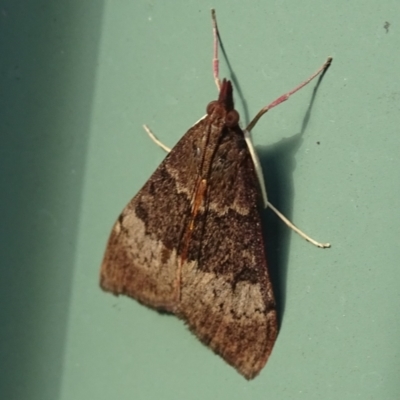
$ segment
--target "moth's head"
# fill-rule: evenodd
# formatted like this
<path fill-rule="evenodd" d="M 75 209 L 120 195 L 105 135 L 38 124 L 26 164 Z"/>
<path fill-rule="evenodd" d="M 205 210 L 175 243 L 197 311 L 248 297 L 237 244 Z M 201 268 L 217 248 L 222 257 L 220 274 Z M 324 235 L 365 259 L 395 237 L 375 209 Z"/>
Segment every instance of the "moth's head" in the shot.
<path fill-rule="evenodd" d="M 218 100 L 212 102 L 208 104 L 207 109 L 207 115 L 215 115 L 225 120 L 225 124 L 229 127 L 233 127 L 238 126 L 239 118 L 239 113 L 234 109 L 233 98 L 233 90 L 231 82 L 229 80 L 223 79 L 221 86 Z"/>

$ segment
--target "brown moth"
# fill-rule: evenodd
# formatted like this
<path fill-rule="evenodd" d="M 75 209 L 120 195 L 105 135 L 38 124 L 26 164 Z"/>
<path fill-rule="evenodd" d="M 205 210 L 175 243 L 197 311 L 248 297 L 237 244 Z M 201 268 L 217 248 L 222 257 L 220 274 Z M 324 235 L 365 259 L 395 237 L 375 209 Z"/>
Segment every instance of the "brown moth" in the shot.
<path fill-rule="evenodd" d="M 219 98 L 207 105 L 207 114 L 186 133 L 171 151 L 139 192 L 122 211 L 111 232 L 101 269 L 100 286 L 116 295 L 127 295 L 154 309 L 174 314 L 183 320 L 195 335 L 247 379 L 253 379 L 265 365 L 270 355 L 278 333 L 276 306 L 265 255 L 259 207 L 263 204 L 256 168 L 243 132 L 239 125 L 239 114 L 234 108 L 231 82 L 224 79 L 220 85 Z"/>

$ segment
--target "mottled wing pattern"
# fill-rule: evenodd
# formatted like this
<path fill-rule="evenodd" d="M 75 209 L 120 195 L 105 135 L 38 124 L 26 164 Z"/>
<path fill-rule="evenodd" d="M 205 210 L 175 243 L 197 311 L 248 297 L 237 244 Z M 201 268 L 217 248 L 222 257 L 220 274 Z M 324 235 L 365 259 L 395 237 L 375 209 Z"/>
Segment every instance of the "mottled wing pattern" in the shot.
<path fill-rule="evenodd" d="M 103 289 L 117 295 L 124 294 L 132 297 L 148 306 L 161 310 L 174 312 L 179 293 L 177 244 L 190 216 L 190 204 L 195 184 L 195 178 L 198 174 L 199 160 L 198 149 L 201 143 L 206 122 L 203 118 L 189 130 L 172 150 L 139 192 L 124 209 L 112 229 L 101 268 L 100 284 Z M 167 200 L 173 194 L 173 202 Z"/>
<path fill-rule="evenodd" d="M 277 335 L 277 322 L 275 301 L 266 263 L 259 210 L 257 206 L 260 202 L 258 183 L 251 158 L 241 131 L 237 128 L 227 130 L 217 150 L 212 166 L 206 203 L 200 214 L 196 217 L 195 230 L 192 236 L 187 260 L 182 268 L 181 302 L 179 308 L 179 316 L 184 319 L 196 335 L 248 379 L 253 378 L 264 366 L 270 354 Z"/>

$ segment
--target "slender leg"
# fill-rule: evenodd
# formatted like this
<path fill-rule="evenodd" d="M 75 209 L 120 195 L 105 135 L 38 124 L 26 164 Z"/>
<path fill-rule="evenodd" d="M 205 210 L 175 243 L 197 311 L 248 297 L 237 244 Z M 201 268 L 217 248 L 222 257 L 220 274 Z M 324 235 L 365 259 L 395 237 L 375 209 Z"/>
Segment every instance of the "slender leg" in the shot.
<path fill-rule="evenodd" d="M 266 189 L 265 184 L 265 180 L 263 174 L 262 168 L 256 151 L 254 147 L 250 131 L 246 130 L 242 133 L 244 133 L 244 137 L 252 159 L 254 165 L 257 178 L 259 182 L 264 208 L 268 208 L 268 198 Z"/>
<path fill-rule="evenodd" d="M 143 125 L 143 127 L 146 132 L 152 141 L 157 145 L 162 148 L 165 152 L 169 153 L 171 150 L 170 148 L 165 145 L 155 136 L 147 125 Z"/>
<path fill-rule="evenodd" d="M 327 248 L 331 247 L 330 243 L 321 243 L 313 239 L 306 234 L 298 228 L 289 220 L 281 213 L 269 202 L 268 203 L 268 207 L 270 207 L 277 216 L 290 228 L 297 233 L 306 240 L 311 243 L 320 248 Z"/>

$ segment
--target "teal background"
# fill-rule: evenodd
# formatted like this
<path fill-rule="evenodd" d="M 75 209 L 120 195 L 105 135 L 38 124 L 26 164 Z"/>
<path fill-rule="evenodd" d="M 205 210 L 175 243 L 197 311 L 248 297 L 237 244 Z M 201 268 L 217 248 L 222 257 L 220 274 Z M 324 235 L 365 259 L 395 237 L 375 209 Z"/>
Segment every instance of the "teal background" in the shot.
<path fill-rule="evenodd" d="M 191 1 L 22 1 L 3 0 L 0 5 L 0 167 L 1 175 L 0 398 L 37 400 L 138 399 L 400 399 L 400 264 L 400 156 L 399 1 L 370 1 Z M 331 250 L 318 250 L 288 230 L 269 212 L 265 212 L 268 257 L 279 302 L 282 327 L 270 360 L 257 379 L 248 382 L 194 338 L 177 318 L 159 315 L 126 298 L 115 298 L 98 288 L 98 272 L 109 231 L 120 211 L 154 171 L 165 155 L 148 138 L 140 126 L 146 122 L 164 143 L 171 146 L 204 114 L 206 105 L 217 96 L 211 69 L 212 47 L 210 8 L 215 6 L 224 45 L 242 95 L 235 98 L 244 124 L 263 106 L 311 75 L 330 54 L 335 60 L 319 86 L 310 112 L 314 83 L 264 117 L 252 133 L 264 167 L 270 199 L 300 227 L 319 240 L 332 242 Z M 227 61 L 221 58 L 221 76 L 228 75 Z M 391 23 L 386 33 L 385 20 Z"/>

